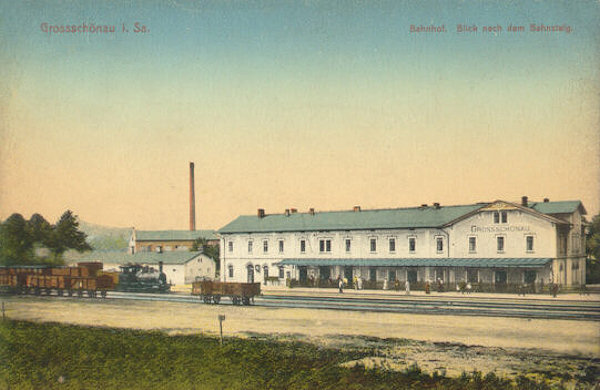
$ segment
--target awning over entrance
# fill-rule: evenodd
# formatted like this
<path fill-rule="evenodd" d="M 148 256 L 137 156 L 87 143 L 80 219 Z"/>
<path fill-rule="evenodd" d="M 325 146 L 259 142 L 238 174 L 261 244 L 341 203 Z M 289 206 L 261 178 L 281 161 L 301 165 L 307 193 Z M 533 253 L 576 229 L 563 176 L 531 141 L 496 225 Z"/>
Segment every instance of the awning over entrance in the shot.
<path fill-rule="evenodd" d="M 311 266 L 345 266 L 368 267 L 463 267 L 486 268 L 523 268 L 542 267 L 552 260 L 551 258 L 408 258 L 386 259 L 379 258 L 367 259 L 347 259 L 333 258 L 324 259 L 308 258 L 304 259 L 294 258 L 288 258 L 281 261 L 278 265 Z"/>

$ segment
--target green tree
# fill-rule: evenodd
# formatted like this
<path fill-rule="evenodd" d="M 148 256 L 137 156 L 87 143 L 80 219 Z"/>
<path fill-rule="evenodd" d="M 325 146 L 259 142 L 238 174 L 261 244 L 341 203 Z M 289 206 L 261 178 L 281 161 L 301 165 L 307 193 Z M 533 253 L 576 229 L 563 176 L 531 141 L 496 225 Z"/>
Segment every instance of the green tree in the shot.
<path fill-rule="evenodd" d="M 220 251 L 218 245 L 209 245 L 207 239 L 203 238 L 197 238 L 193 244 L 190 250 L 193 251 L 201 251 L 201 252 L 215 261 L 216 265 L 217 273 L 220 268 Z"/>
<path fill-rule="evenodd" d="M 29 227 L 33 241 L 43 246 L 47 246 L 48 241 L 52 233 L 53 227 L 42 215 L 37 213 L 33 214 L 28 222 Z"/>
<path fill-rule="evenodd" d="M 587 258 L 586 265 L 586 284 L 593 284 L 600 283 L 600 214 L 593 217 L 592 221 L 588 227 L 588 231 L 586 239 Z"/>
<path fill-rule="evenodd" d="M 26 264 L 32 262 L 34 258 L 33 253 L 33 248 L 34 240 L 30 229 L 27 222 L 20 213 L 13 213 L 0 227 L 0 264 L 7 265 Z"/>
<path fill-rule="evenodd" d="M 90 245 L 86 242 L 87 235 L 85 233 L 78 230 L 79 224 L 77 216 L 70 210 L 66 210 L 62 215 L 59 220 L 53 228 L 48 241 L 47 246 L 54 256 L 54 262 L 62 262 L 62 254 L 68 249 L 73 249 L 79 252 L 87 251 L 92 249 Z"/>

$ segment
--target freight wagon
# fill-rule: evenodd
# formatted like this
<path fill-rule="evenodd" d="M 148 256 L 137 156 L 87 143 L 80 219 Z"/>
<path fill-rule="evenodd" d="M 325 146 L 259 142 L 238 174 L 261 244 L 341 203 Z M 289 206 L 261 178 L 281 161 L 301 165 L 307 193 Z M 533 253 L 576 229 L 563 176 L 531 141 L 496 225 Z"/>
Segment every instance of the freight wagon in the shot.
<path fill-rule="evenodd" d="M 96 297 L 99 292 L 102 297 L 106 297 L 107 291 L 114 290 L 115 284 L 111 276 L 98 274 L 102 267 L 102 263 L 78 263 L 77 267 L 24 266 L 14 267 L 0 267 L 0 288 L 4 293 L 21 294 L 50 295 L 54 293 L 60 297 L 66 293 L 70 296 L 76 295 L 81 298 L 85 292 L 88 297 Z"/>
<path fill-rule="evenodd" d="M 256 295 L 260 295 L 260 283 L 241 283 L 225 282 L 205 280 L 192 283 L 192 295 L 197 296 L 205 302 L 203 303 L 210 303 L 219 304 L 222 297 L 230 297 L 234 305 L 238 305 L 241 303 L 245 305 L 249 305 L 254 302 L 254 298 Z"/>

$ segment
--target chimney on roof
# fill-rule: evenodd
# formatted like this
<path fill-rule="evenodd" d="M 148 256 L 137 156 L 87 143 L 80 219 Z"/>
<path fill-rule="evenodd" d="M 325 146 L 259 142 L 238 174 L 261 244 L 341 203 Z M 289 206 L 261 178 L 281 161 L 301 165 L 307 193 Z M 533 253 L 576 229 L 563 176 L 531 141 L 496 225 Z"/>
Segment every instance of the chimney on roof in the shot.
<path fill-rule="evenodd" d="M 258 218 L 263 218 L 265 215 L 265 210 L 261 208 L 260 207 L 257 211 L 257 214 Z"/>
<path fill-rule="evenodd" d="M 190 171 L 189 176 L 189 187 L 190 185 L 189 194 L 189 215 L 190 231 L 196 231 L 195 222 L 195 199 L 194 186 L 195 188 L 194 181 L 194 163 L 190 161 L 189 166 Z"/>
<path fill-rule="evenodd" d="M 313 208 L 309 208 L 309 213 L 310 215 L 314 215 L 315 213 L 315 209 Z"/>
<path fill-rule="evenodd" d="M 359 206 L 354 206 L 353 209 L 354 212 L 359 212 L 361 211 L 361 207 Z"/>
<path fill-rule="evenodd" d="M 297 208 L 292 208 L 291 207 L 290 212 L 293 214 L 297 213 Z"/>
<path fill-rule="evenodd" d="M 525 207 L 528 207 L 528 197 L 526 196 L 522 196 L 521 201 L 521 205 Z"/>
<path fill-rule="evenodd" d="M 429 206 L 426 204 L 421 204 L 422 209 L 423 208 L 427 208 Z"/>
<path fill-rule="evenodd" d="M 290 209 L 285 209 L 285 215 L 288 216 L 290 215 Z"/>
<path fill-rule="evenodd" d="M 436 202 L 434 203 L 433 204 L 433 205 L 435 209 L 439 209 L 440 207 L 440 203 Z"/>
<path fill-rule="evenodd" d="M 549 198 L 544 198 L 543 201 L 544 203 L 548 203 L 550 201 Z"/>

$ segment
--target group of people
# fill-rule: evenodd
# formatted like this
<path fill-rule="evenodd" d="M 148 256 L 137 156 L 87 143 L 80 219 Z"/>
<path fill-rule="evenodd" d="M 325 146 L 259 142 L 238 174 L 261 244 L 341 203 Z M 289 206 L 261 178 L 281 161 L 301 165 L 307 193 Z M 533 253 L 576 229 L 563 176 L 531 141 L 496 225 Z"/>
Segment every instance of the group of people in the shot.
<path fill-rule="evenodd" d="M 462 282 L 456 285 L 456 291 L 458 292 L 470 294 L 472 290 L 472 286 L 470 282 Z M 362 290 L 363 288 L 364 279 L 360 276 L 354 276 L 353 281 L 353 286 L 355 290 Z M 337 278 L 339 293 L 343 293 L 344 288 L 348 284 L 348 280 L 339 276 Z M 559 285 L 555 283 L 552 283 L 549 288 L 550 293 L 555 297 L 557 296 L 559 289 Z M 444 281 L 438 278 L 436 282 L 438 292 L 444 292 Z M 428 279 L 423 287 L 426 294 L 431 294 L 431 283 Z M 410 296 L 410 283 L 407 279 L 404 283 L 405 294 Z M 394 282 L 394 287 L 396 291 L 400 291 L 400 282 L 396 279 Z M 518 294 L 525 296 L 525 286 L 521 286 L 518 291 Z M 387 290 L 389 286 L 387 278 L 383 280 L 383 289 Z M 543 289 L 543 279 L 541 285 Z"/>

